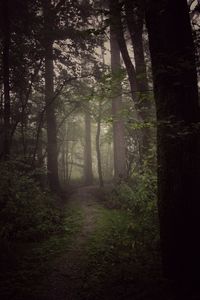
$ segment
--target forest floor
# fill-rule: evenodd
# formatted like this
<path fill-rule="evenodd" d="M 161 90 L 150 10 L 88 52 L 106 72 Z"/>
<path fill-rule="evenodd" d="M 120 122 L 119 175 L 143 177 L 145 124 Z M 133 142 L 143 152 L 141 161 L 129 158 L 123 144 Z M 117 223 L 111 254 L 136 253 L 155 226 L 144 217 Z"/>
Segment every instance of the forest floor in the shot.
<path fill-rule="evenodd" d="M 6 267 L 0 278 L 1 288 L 1 300 L 79 300 L 109 300 L 113 299 L 118 300 L 173 300 L 165 281 L 161 278 L 159 260 L 154 253 L 149 254 L 141 251 L 138 254 L 134 242 L 134 238 L 131 229 L 134 225 L 134 222 L 129 214 L 120 210 L 108 208 L 105 206 L 98 189 L 94 187 L 79 187 L 71 193 L 66 205 L 66 230 L 63 234 L 52 237 L 47 241 L 39 242 L 41 243 L 20 244 L 11 249 L 9 248 L 5 249 L 5 261 Z"/>

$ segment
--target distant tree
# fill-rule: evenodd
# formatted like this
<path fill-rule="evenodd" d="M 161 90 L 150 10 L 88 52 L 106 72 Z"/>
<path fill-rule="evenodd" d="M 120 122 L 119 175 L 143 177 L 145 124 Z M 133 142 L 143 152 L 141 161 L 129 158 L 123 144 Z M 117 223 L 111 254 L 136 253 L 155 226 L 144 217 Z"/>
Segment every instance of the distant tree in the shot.
<path fill-rule="evenodd" d="M 84 155 L 84 181 L 86 185 L 89 185 L 93 183 L 93 179 L 92 164 L 92 152 L 91 133 L 91 119 L 90 112 L 87 110 L 85 110 L 85 136 Z"/>
<path fill-rule="evenodd" d="M 177 0 L 175 4 L 173 0 L 151 1 L 145 0 L 147 29 L 148 28 L 153 73 L 154 89 L 155 96 L 158 126 L 157 130 L 158 146 L 158 173 L 159 205 L 161 236 L 161 246 L 163 263 L 165 274 L 171 279 L 185 283 L 185 287 L 199 281 L 200 257 L 199 237 L 200 219 L 199 185 L 200 171 L 199 125 L 200 115 L 198 99 L 197 79 L 195 61 L 195 54 L 188 8 L 187 1 Z"/>

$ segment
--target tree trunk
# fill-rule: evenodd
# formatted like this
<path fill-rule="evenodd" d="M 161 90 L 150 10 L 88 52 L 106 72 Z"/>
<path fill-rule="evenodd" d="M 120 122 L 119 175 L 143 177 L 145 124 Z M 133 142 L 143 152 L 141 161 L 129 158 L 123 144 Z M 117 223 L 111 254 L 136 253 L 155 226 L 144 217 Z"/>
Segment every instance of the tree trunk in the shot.
<path fill-rule="evenodd" d="M 101 109 L 102 111 L 101 103 L 99 103 L 99 112 L 97 124 L 96 141 L 96 145 L 97 161 L 98 173 L 99 179 L 99 183 L 100 187 L 102 187 L 104 186 L 102 170 L 101 156 L 100 145 L 101 126 Z"/>
<path fill-rule="evenodd" d="M 126 179 L 127 175 L 126 164 L 125 136 L 124 123 L 121 116 L 122 108 L 122 89 L 120 79 L 120 72 L 121 68 L 120 57 L 120 51 L 119 46 L 117 40 L 115 24 L 114 18 L 116 17 L 112 13 L 112 1 L 110 1 L 111 20 L 110 31 L 110 37 L 111 59 L 111 69 L 113 76 L 112 104 L 113 126 L 113 136 L 114 158 L 114 175 L 116 182 Z"/>
<path fill-rule="evenodd" d="M 88 111 L 85 111 L 85 139 L 84 158 L 84 180 L 86 185 L 89 185 L 93 183 L 92 163 L 92 154 L 91 135 L 91 119 L 90 115 Z"/>
<path fill-rule="evenodd" d="M 200 247 L 199 239 L 200 217 L 199 186 L 200 171 L 199 158 L 200 153 L 199 148 L 199 115 L 198 94 L 194 50 L 187 1 L 177 0 L 175 6 L 173 0 L 161 1 L 146 1 L 146 18 L 149 35 L 151 57 L 152 61 L 154 88 L 157 112 L 158 128 L 158 173 L 159 205 L 161 240 L 162 257 L 165 274 L 171 279 L 178 281 L 183 281 L 188 284 L 200 279 L 195 274 L 199 274 L 200 264 Z"/>
<path fill-rule="evenodd" d="M 52 42 L 47 41 L 45 47 L 45 97 L 46 109 L 47 131 L 47 161 L 48 175 L 49 183 L 51 190 L 56 191 L 59 189 L 58 168 L 57 140 L 56 120 L 55 113 L 55 105 L 53 99 L 54 95 L 53 70 L 53 49 Z"/>
<path fill-rule="evenodd" d="M 5 160 L 9 159 L 10 149 L 10 45 L 11 41 L 9 13 L 9 1 L 4 0 L 3 3 L 3 75 L 4 97 L 4 130 L 3 155 Z"/>
<path fill-rule="evenodd" d="M 141 155 L 140 159 L 143 163 L 147 155 L 147 153 L 150 147 L 151 137 L 151 133 L 148 127 L 145 127 L 145 122 L 148 122 L 151 116 L 151 103 L 148 91 L 148 83 L 147 78 L 146 67 L 144 59 L 144 54 L 142 34 L 143 32 L 143 21 L 142 17 L 138 12 L 138 17 L 134 16 L 133 7 L 133 3 L 130 3 L 130 0 L 125 2 L 126 14 L 127 23 L 129 28 L 133 45 L 135 60 L 136 70 L 131 60 L 128 50 L 123 30 L 123 26 L 121 18 L 121 8 L 118 0 L 114 0 L 110 7 L 112 19 L 112 25 L 116 33 L 117 39 L 124 63 L 126 67 L 127 72 L 130 85 L 132 98 L 136 109 L 138 118 L 141 123 L 142 121 L 141 134 Z M 138 23 L 134 22 L 134 18 L 136 18 Z"/>
<path fill-rule="evenodd" d="M 111 26 L 113 33 L 114 38 L 116 39 L 119 45 L 118 47 L 117 45 L 117 49 L 119 48 L 122 55 L 123 60 L 126 67 L 127 72 L 130 85 L 132 98 L 136 107 L 139 112 L 137 92 L 136 74 L 134 66 L 130 58 L 126 43 L 123 32 L 123 27 L 121 19 L 121 15 L 119 1 L 117 0 L 112 0 L 114 1 L 110 1 L 110 16 Z M 121 66 L 121 64 L 119 68 L 120 70 Z"/>
<path fill-rule="evenodd" d="M 140 0 L 139 6 L 136 4 L 134 5 L 134 2 L 130 0 L 126 0 L 125 3 L 125 7 L 126 19 L 132 43 L 134 54 L 136 72 L 137 84 L 139 92 L 147 92 L 148 88 L 148 82 L 146 69 L 146 65 L 144 57 L 143 37 L 144 13 L 143 8 Z M 152 106 L 150 105 L 148 106 L 149 103 L 145 101 L 144 105 L 150 108 Z M 135 10 L 134 7 L 135 5 L 136 5 Z M 148 110 L 146 113 L 148 114 Z"/>
<path fill-rule="evenodd" d="M 57 139 L 56 120 L 55 111 L 54 92 L 53 55 L 53 42 L 51 39 L 51 32 L 50 28 L 52 20 L 51 21 L 50 5 L 50 1 L 43 1 L 44 17 L 44 29 L 45 37 L 44 35 L 45 65 L 45 98 L 46 110 L 47 132 L 47 164 L 49 185 L 51 190 L 55 192 L 59 190 L 58 167 Z"/>

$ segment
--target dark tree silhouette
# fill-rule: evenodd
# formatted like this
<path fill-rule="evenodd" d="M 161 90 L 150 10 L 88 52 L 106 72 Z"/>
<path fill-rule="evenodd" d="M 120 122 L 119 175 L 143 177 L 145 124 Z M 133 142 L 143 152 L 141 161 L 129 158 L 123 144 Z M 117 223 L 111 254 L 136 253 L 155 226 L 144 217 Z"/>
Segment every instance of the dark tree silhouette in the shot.
<path fill-rule="evenodd" d="M 177 0 L 175 4 L 173 0 L 162 1 L 145 1 L 146 9 L 146 18 L 149 35 L 151 57 L 152 61 L 154 88 L 157 112 L 158 128 L 158 177 L 159 199 L 159 207 L 161 234 L 161 243 L 163 263 L 165 273 L 169 278 L 178 281 L 184 281 L 193 283 L 200 278 L 195 276 L 199 270 L 200 266 L 199 230 L 200 226 L 200 203 L 198 198 L 199 190 L 200 167 L 199 162 L 199 111 L 197 81 L 196 73 L 194 49 L 190 22 L 187 1 Z"/>
<path fill-rule="evenodd" d="M 3 41 L 3 75 L 4 97 L 4 134 L 3 149 L 3 153 L 4 159 L 8 159 L 10 151 L 10 51 L 11 37 L 10 26 L 9 1 L 3 1 L 2 5 L 3 35 L 4 36 Z"/>

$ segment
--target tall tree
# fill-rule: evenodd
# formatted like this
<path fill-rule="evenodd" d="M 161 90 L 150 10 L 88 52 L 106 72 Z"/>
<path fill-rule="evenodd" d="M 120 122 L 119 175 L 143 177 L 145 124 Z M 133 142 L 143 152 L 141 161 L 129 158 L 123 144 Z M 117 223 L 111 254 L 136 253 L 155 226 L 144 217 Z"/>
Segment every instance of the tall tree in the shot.
<path fill-rule="evenodd" d="M 93 180 L 92 165 L 92 153 L 91 134 L 91 119 L 90 114 L 87 109 L 85 112 L 85 137 L 84 156 L 84 180 L 86 185 L 88 185 L 92 184 Z"/>
<path fill-rule="evenodd" d="M 125 8 L 125 17 L 130 35 L 132 43 L 134 54 L 135 68 L 136 78 L 138 97 L 138 103 L 139 101 L 138 109 L 144 123 L 142 131 L 141 156 L 141 162 L 145 159 L 148 154 L 152 138 L 152 130 L 145 124 L 152 120 L 152 108 L 153 104 L 149 95 L 148 77 L 147 74 L 145 58 L 144 53 L 143 39 L 144 25 L 144 8 L 143 1 L 139 0 L 132 1 L 132 0 L 124 0 Z"/>
<path fill-rule="evenodd" d="M 153 73 L 154 89 L 156 104 L 158 128 L 157 130 L 158 146 L 158 173 L 159 207 L 161 235 L 161 243 L 163 264 L 165 273 L 169 278 L 178 281 L 183 281 L 188 284 L 199 280 L 198 276 L 200 265 L 200 255 L 199 231 L 200 225 L 200 203 L 198 198 L 199 190 L 200 167 L 199 150 L 199 111 L 197 81 L 194 50 L 188 8 L 186 0 L 177 0 L 175 5 L 174 0 L 151 1 L 145 0 L 146 12 L 146 19 L 149 36 Z"/>
<path fill-rule="evenodd" d="M 124 63 L 126 68 L 131 90 L 131 94 L 137 114 L 139 121 L 142 122 L 141 131 L 140 146 L 141 144 L 140 158 L 141 162 L 143 162 L 148 152 L 150 145 L 151 137 L 151 133 L 148 127 L 146 127 L 145 122 L 149 122 L 151 115 L 151 103 L 148 91 L 148 83 L 146 70 L 146 66 L 144 58 L 143 37 L 144 13 L 143 7 L 140 2 L 136 1 L 133 2 L 129 0 L 125 0 L 125 19 L 127 23 L 131 38 L 134 53 L 135 67 L 130 56 L 128 48 L 125 37 L 124 29 L 124 25 L 122 19 L 122 4 L 117 0 L 113 0 L 111 8 L 113 17 L 114 26 L 116 33 L 117 39 Z"/>
<path fill-rule="evenodd" d="M 114 158 L 114 166 L 115 180 L 118 181 L 126 178 L 127 174 L 126 165 L 126 159 L 125 138 L 125 134 L 124 123 L 121 116 L 122 110 L 122 89 L 120 79 L 121 70 L 120 53 L 119 45 L 117 39 L 116 23 L 115 14 L 115 7 L 113 7 L 113 1 L 110 1 L 110 38 L 111 60 L 111 69 L 113 77 L 112 100 L 113 129 L 113 136 Z"/>
<path fill-rule="evenodd" d="M 3 36 L 3 75 L 4 97 L 4 134 L 3 151 L 4 159 L 8 159 L 10 152 L 10 48 L 11 40 L 10 15 L 9 13 L 10 9 L 9 5 L 9 1 L 4 0 L 2 4 L 2 8 Z"/>
<path fill-rule="evenodd" d="M 142 93 L 147 92 L 148 88 L 148 81 L 147 76 L 146 65 L 144 55 L 143 39 L 144 19 L 144 9 L 142 1 L 136 1 L 126 0 L 124 1 L 125 7 L 125 16 L 128 27 L 130 34 L 131 39 L 134 53 L 135 66 L 136 70 L 136 75 L 138 90 Z M 150 104 L 148 107 L 149 102 L 144 100 L 142 100 L 144 106 L 147 106 L 147 108 L 150 108 Z"/>
<path fill-rule="evenodd" d="M 100 187 L 103 187 L 104 185 L 103 179 L 102 166 L 101 151 L 100 144 L 101 128 L 102 110 L 102 104 L 100 100 L 99 99 L 98 107 L 99 105 L 98 110 L 97 124 L 96 139 L 96 146 L 97 162 L 97 166 L 99 179 L 99 183 Z"/>
<path fill-rule="evenodd" d="M 51 27 L 53 22 L 54 24 L 54 19 L 52 19 L 52 13 L 51 0 L 44 0 L 43 3 L 44 25 L 44 45 L 45 67 L 45 98 L 46 110 L 47 132 L 47 155 L 48 175 L 49 183 L 51 190 L 56 191 L 59 189 L 58 168 L 58 163 L 57 142 L 57 136 L 55 111 L 54 90 L 54 78 L 53 55 L 53 44 L 54 40 L 52 39 L 51 32 Z"/>

